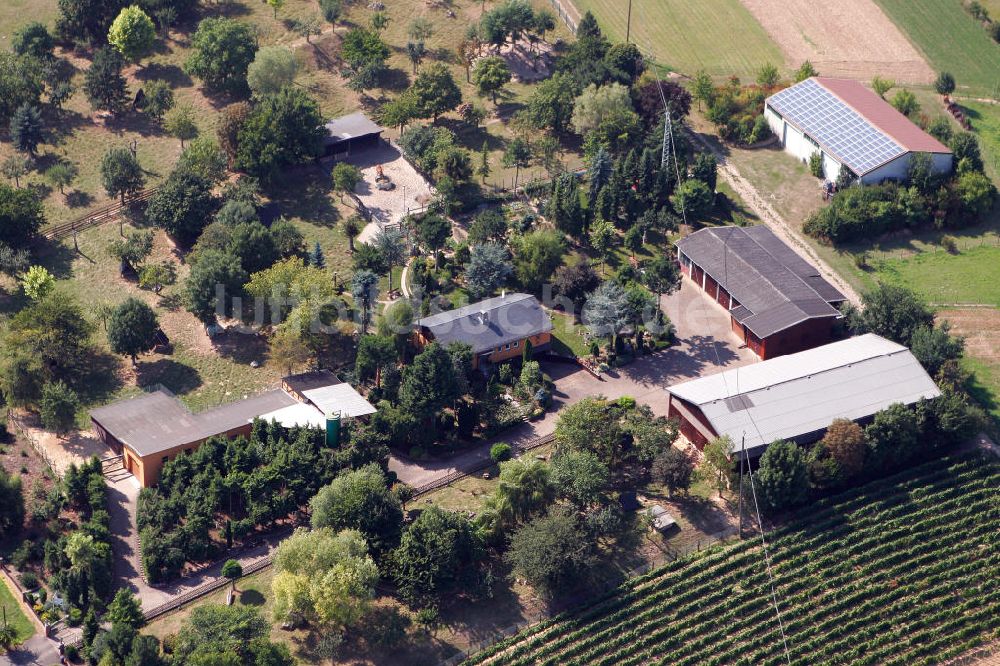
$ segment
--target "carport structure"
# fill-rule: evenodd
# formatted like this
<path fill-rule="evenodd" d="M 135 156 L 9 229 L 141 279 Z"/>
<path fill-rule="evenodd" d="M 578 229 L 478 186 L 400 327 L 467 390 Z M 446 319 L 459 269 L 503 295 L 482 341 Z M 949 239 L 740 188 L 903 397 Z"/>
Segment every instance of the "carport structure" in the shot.
<path fill-rule="evenodd" d="M 379 147 L 381 136 L 384 129 L 369 119 L 365 114 L 358 112 L 330 120 L 325 126 L 328 135 L 324 143 L 324 155 L 329 156 L 348 156 L 354 153 Z"/>

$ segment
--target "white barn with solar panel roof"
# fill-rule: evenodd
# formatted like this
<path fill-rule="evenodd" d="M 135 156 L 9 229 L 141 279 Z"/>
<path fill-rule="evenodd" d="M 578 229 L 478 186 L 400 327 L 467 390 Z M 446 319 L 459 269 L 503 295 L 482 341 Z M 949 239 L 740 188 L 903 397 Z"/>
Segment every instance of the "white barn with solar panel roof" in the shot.
<path fill-rule="evenodd" d="M 934 173 L 949 173 L 953 167 L 953 158 L 951 150 L 921 129 L 883 99 L 857 81 L 822 77 L 813 77 L 766 98 L 764 113 L 766 120 L 786 151 L 806 163 L 814 153 L 821 153 L 827 180 L 836 180 L 842 165 L 851 171 L 860 183 L 869 184 L 890 180 L 905 180 L 913 153 L 929 153 Z"/>

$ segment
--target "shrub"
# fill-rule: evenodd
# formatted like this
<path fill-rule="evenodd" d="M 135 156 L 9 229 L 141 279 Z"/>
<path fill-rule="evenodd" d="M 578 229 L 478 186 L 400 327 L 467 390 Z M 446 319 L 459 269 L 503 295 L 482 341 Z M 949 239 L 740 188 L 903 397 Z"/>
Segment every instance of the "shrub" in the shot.
<path fill-rule="evenodd" d="M 39 587 L 39 580 L 36 574 L 30 571 L 26 571 L 21 573 L 19 578 L 22 585 L 25 589 L 33 590 Z"/>
<path fill-rule="evenodd" d="M 954 236 L 949 235 L 941 236 L 940 242 L 942 247 L 950 254 L 956 254 L 959 252 L 957 240 Z"/>
<path fill-rule="evenodd" d="M 812 153 L 809 159 L 809 168 L 812 175 L 817 178 L 822 179 L 825 177 L 823 161 L 823 156 L 819 151 Z"/>
<path fill-rule="evenodd" d="M 512 455 L 512 447 L 506 443 L 501 442 L 493 445 L 490 450 L 490 454 L 491 458 L 496 464 L 510 459 Z"/>

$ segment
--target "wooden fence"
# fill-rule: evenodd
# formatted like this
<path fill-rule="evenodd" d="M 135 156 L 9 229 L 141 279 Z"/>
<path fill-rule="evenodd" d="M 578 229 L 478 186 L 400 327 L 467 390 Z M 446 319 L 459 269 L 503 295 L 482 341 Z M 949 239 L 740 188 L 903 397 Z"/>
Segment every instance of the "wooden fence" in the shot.
<path fill-rule="evenodd" d="M 155 187 L 140 192 L 127 199 L 124 205 L 120 202 L 114 204 L 92 212 L 78 219 L 52 226 L 43 232 L 43 236 L 50 240 L 58 240 L 70 237 L 80 231 L 101 225 L 105 223 L 116 219 L 129 207 L 134 204 L 147 202 L 159 188 Z"/>

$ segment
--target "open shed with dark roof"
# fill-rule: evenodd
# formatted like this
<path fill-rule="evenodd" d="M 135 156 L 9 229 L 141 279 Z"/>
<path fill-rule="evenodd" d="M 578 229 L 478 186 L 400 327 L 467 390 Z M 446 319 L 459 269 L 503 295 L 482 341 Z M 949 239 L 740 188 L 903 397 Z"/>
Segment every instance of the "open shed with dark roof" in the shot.
<path fill-rule="evenodd" d="M 364 149 L 377 147 L 384 129 L 369 119 L 365 114 L 358 112 L 330 120 L 325 126 L 328 135 L 325 140 L 324 151 L 326 155 L 349 155 Z"/>
<path fill-rule="evenodd" d="M 803 350 L 830 341 L 832 323 L 841 315 L 836 306 L 845 300 L 844 295 L 820 275 L 819 271 L 784 243 L 766 226 L 748 227 L 715 227 L 699 230 L 677 242 L 678 258 L 683 273 L 730 313 L 734 333 L 762 359 Z"/>

